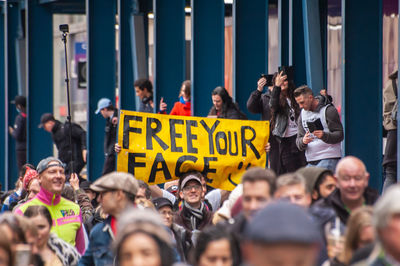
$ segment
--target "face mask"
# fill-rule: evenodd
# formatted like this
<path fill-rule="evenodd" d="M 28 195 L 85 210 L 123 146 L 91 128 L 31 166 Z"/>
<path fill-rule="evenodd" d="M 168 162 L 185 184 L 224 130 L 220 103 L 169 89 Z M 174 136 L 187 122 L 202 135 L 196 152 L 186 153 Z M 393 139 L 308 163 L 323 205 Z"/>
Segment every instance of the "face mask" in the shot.
<path fill-rule="evenodd" d="M 16 108 L 17 112 L 20 113 L 22 111 L 18 108 Z"/>

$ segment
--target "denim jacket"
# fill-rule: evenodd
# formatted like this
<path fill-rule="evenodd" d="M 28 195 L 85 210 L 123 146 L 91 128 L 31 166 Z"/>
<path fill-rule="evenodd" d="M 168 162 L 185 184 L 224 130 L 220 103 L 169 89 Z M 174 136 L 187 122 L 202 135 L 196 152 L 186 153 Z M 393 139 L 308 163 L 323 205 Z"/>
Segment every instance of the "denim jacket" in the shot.
<path fill-rule="evenodd" d="M 114 235 L 111 229 L 111 217 L 109 217 L 102 223 L 96 224 L 93 228 L 90 234 L 89 239 L 90 239 L 88 248 L 85 253 L 80 259 L 78 266 L 85 265 L 106 266 L 114 264 L 114 256 L 112 250 L 110 246 L 114 239 Z"/>

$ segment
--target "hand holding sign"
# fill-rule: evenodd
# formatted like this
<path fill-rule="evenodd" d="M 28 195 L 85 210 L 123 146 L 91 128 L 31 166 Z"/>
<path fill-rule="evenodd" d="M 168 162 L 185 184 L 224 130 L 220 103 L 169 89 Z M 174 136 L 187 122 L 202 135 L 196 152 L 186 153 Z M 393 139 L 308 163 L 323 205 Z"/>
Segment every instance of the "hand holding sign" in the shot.
<path fill-rule="evenodd" d="M 163 97 L 161 97 L 160 104 L 160 111 L 162 112 L 166 111 L 167 105 L 163 100 Z"/>

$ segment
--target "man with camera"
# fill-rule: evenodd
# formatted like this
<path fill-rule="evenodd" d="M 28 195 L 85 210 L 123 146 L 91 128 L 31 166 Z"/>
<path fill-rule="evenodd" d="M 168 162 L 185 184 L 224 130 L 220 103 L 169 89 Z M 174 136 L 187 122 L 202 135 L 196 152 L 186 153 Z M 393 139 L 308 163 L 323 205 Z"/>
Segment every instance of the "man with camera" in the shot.
<path fill-rule="evenodd" d="M 297 147 L 301 150 L 305 150 L 308 166 L 315 166 L 325 168 L 334 172 L 337 164 L 341 156 L 341 142 L 344 137 L 342 124 L 338 113 L 336 109 L 326 97 L 321 95 L 314 97 L 311 89 L 308 86 L 304 85 L 294 90 L 294 98 L 302 109 L 298 121 L 298 130 L 296 142 Z"/>

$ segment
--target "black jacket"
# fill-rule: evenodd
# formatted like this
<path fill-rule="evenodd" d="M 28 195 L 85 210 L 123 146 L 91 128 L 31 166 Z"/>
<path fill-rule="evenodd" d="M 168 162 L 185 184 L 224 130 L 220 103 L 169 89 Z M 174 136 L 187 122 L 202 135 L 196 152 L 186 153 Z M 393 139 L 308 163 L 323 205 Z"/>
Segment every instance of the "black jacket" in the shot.
<path fill-rule="evenodd" d="M 16 116 L 14 126 L 14 133 L 13 131 L 12 136 L 16 141 L 16 150 L 26 150 L 26 114 L 24 118 L 24 115 L 20 113 Z"/>
<path fill-rule="evenodd" d="M 338 216 L 343 224 L 346 225 L 350 214 L 346 209 L 343 202 L 342 202 L 339 189 L 335 189 L 327 198 L 323 199 L 323 198 L 315 202 L 310 209 L 310 210 L 314 217 L 316 217 L 320 225 L 324 225 L 327 222 L 334 218 L 335 214 Z M 364 192 L 365 204 L 370 206 L 374 204 L 377 199 L 378 199 L 379 195 L 377 191 L 371 188 L 367 187 Z M 326 211 L 324 212 L 321 210 L 328 210 L 330 209 L 335 211 L 331 212 Z"/>
<path fill-rule="evenodd" d="M 117 124 L 113 124 L 111 120 L 115 117 L 118 117 L 118 109 L 115 109 L 112 117 L 106 119 L 105 131 L 104 146 L 104 150 L 105 156 L 111 155 L 115 154 L 114 148 L 115 142 L 116 144 L 117 128 Z"/>
<path fill-rule="evenodd" d="M 62 124 L 60 121 L 56 120 L 54 126 L 52 130 L 52 138 L 58 150 L 60 160 L 68 164 L 71 160 L 71 151 L 69 141 L 69 123 Z M 74 161 L 78 162 L 83 163 L 82 150 L 86 148 L 86 131 L 81 128 L 78 124 L 72 123 L 72 142 L 74 153 Z"/>
<path fill-rule="evenodd" d="M 266 91 L 268 92 L 261 94 L 263 93 L 257 90 L 256 90 L 251 93 L 251 94 L 247 102 L 247 109 L 252 113 L 261 113 L 262 119 L 263 120 L 271 120 L 271 110 L 269 106 L 270 98 L 271 98 L 271 94 L 269 90 Z"/>

